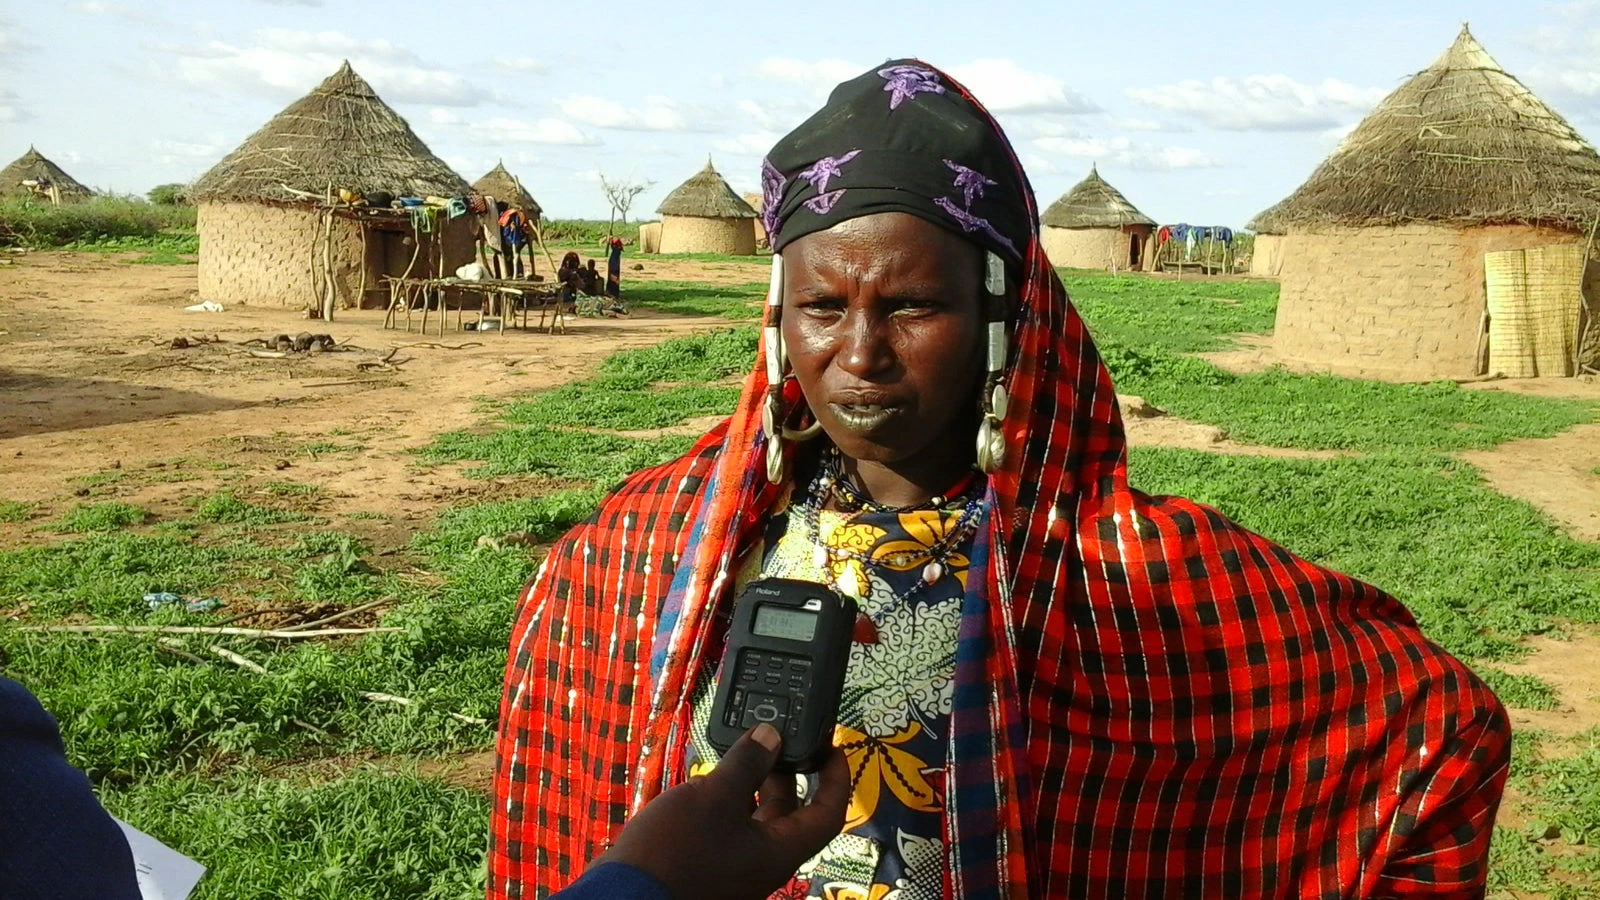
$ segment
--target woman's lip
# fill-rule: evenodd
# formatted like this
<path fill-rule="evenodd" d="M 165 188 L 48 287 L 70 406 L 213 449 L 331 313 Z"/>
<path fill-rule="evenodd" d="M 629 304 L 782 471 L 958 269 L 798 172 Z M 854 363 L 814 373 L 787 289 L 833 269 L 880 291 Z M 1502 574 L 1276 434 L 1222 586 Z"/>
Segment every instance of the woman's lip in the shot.
<path fill-rule="evenodd" d="M 859 434 L 868 434 L 879 430 L 907 412 L 907 407 L 902 404 L 878 402 L 874 403 L 854 402 L 830 402 L 829 406 L 835 419 L 846 428 Z"/>

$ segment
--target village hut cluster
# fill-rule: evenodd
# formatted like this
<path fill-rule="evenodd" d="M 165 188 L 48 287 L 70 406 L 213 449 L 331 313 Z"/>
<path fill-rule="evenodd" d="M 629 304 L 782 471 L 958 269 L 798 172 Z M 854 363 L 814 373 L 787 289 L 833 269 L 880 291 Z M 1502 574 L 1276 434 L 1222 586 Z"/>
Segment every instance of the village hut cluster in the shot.
<path fill-rule="evenodd" d="M 1600 369 L 1599 267 L 1592 265 L 1600 213 L 1600 155 L 1567 121 L 1498 64 L 1465 27 L 1445 53 L 1382 100 L 1298 189 L 1248 222 L 1251 243 L 1236 260 L 1232 228 L 1158 224 L 1094 168 L 1041 214 L 1043 248 L 1056 266 L 1117 272 L 1236 273 L 1281 280 L 1274 351 L 1285 360 L 1346 374 L 1406 379 L 1568 375 Z M 200 294 L 209 301 L 336 307 L 394 305 L 404 282 L 446 280 L 479 262 L 478 278 L 538 278 L 530 235 L 539 236 L 544 210 L 503 162 L 469 186 L 347 64 L 273 118 L 190 186 L 187 197 L 198 206 Z M 642 224 L 636 249 L 643 253 L 751 255 L 767 247 L 759 194 L 736 194 L 708 157 L 705 166 L 664 196 L 657 221 Z M 33 148 L 0 172 L 0 193 L 68 203 L 92 193 Z"/>

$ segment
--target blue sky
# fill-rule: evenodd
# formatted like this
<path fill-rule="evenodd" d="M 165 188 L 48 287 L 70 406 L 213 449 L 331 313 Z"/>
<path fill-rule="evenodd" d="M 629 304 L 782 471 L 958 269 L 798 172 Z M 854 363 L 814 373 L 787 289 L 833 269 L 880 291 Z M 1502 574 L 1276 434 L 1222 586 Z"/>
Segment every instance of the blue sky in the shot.
<path fill-rule="evenodd" d="M 634 210 L 647 213 L 710 155 L 737 190 L 754 190 L 760 157 L 773 142 L 817 107 L 833 84 L 891 56 L 918 55 L 962 77 L 1001 118 L 1046 205 L 1085 174 L 1092 162 L 1143 211 L 1160 221 L 1239 225 L 1295 187 L 1376 101 L 1447 48 L 1465 20 L 1488 50 L 1591 137 L 1600 133 L 1600 1 L 1393 2 L 1169 4 L 990 1 L 809 5 L 716 0 L 680 4 L 621 0 L 591 4 L 413 2 L 409 0 L 87 0 L 52 3 L 49 15 L 29 15 L 25 0 L 0 0 L 0 164 L 34 145 L 92 187 L 141 193 L 157 183 L 191 180 L 348 58 L 435 151 L 470 181 L 503 158 L 553 216 L 605 216 L 596 174 L 655 182 Z"/>

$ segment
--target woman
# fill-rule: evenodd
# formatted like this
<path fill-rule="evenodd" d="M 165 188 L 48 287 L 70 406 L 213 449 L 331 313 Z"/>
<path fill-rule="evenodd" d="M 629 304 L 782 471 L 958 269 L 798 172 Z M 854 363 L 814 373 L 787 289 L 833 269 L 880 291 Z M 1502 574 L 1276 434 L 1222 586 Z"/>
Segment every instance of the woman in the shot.
<path fill-rule="evenodd" d="M 611 235 L 604 243 L 608 258 L 608 264 L 606 286 L 606 294 L 614 300 L 620 298 L 620 287 L 621 269 L 623 250 L 625 242 L 620 238 Z"/>
<path fill-rule="evenodd" d="M 642 802 L 711 763 L 699 730 L 735 589 L 757 573 L 823 580 L 862 604 L 838 733 L 855 781 L 846 832 L 796 874 L 784 897 L 1451 897 L 1481 894 L 1490 832 L 1506 770 L 1509 730 L 1498 700 L 1467 669 L 1424 639 L 1406 610 L 1379 590 L 1312 565 L 1198 505 L 1129 488 L 1122 428 L 1109 376 L 1039 245 L 1035 196 L 1001 130 L 961 85 L 923 63 L 899 60 L 839 86 L 825 108 L 776 145 L 764 167 L 766 223 L 776 254 L 762 351 L 734 414 L 678 461 L 634 476 L 554 549 L 525 593 L 513 634 L 503 703 L 488 895 L 538 897 L 572 879 Z"/>

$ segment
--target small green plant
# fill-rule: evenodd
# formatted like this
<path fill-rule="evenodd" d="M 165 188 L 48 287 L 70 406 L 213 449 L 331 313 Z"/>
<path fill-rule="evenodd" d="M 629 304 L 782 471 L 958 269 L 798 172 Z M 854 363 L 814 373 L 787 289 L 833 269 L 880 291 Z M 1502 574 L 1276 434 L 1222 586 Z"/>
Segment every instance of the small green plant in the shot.
<path fill-rule="evenodd" d="M 738 285 L 709 285 L 694 283 L 658 282 L 653 281 L 627 288 L 624 298 L 629 305 L 680 315 L 693 316 L 712 316 L 736 320 L 759 319 L 762 315 L 762 303 L 768 286 L 761 283 Z"/>
<path fill-rule="evenodd" d="M 194 519 L 199 522 L 217 524 L 237 524 L 249 526 L 262 526 L 304 520 L 303 514 L 252 503 L 240 499 L 231 491 L 221 491 L 202 499 L 195 508 Z"/>
<path fill-rule="evenodd" d="M 106 502 L 91 504 L 79 504 L 63 516 L 56 530 L 71 533 L 81 533 L 113 531 L 144 523 L 150 516 L 149 512 L 138 506 L 121 502 Z"/>
<path fill-rule="evenodd" d="M 299 448 L 300 452 L 314 456 L 328 454 L 360 452 L 368 448 L 364 444 L 342 444 L 323 440 L 303 443 Z"/>
<path fill-rule="evenodd" d="M 17 501 L 0 500 L 0 522 L 13 523 L 26 522 L 35 515 L 35 508 L 34 504 Z"/>
<path fill-rule="evenodd" d="M 277 481 L 271 481 L 262 485 L 261 490 L 269 494 L 282 497 L 293 496 L 309 496 L 321 493 L 321 489 L 318 485 L 304 483 Z"/>

